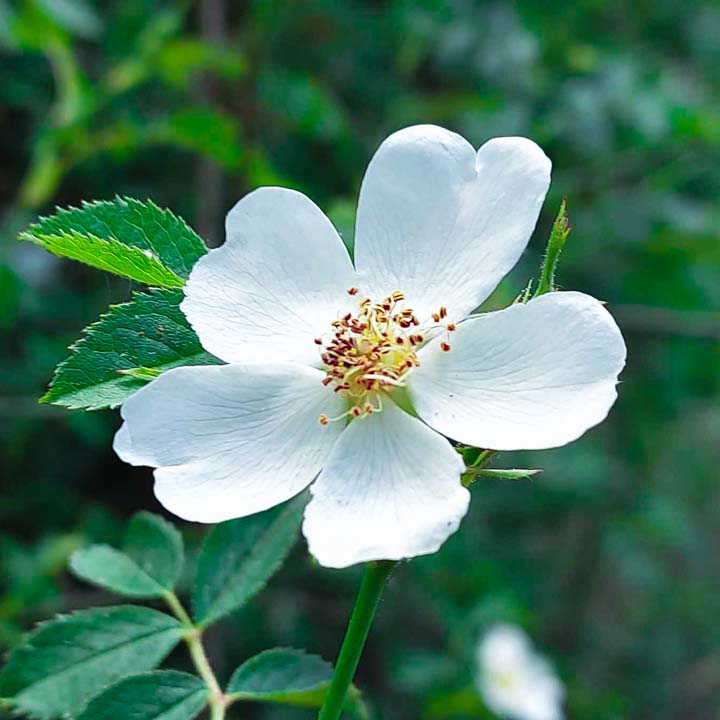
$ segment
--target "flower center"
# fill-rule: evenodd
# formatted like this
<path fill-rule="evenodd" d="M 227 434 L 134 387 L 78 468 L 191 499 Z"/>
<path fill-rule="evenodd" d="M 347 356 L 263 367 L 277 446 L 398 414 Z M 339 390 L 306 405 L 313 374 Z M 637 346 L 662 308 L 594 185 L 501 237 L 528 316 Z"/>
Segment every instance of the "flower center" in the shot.
<path fill-rule="evenodd" d="M 378 303 L 366 298 L 360 300 L 358 313 L 349 313 L 332 323 L 332 330 L 328 342 L 318 337 L 314 342 L 321 347 L 321 356 L 327 374 L 322 383 L 337 393 L 342 393 L 348 400 L 349 410 L 336 418 L 320 415 L 319 422 L 324 425 L 347 416 L 357 418 L 381 411 L 383 395 L 405 385 L 406 378 L 419 363 L 416 351 L 428 340 L 428 332 L 442 327 L 448 334 L 456 329 L 454 323 L 440 324 L 448 317 L 445 306 L 432 315 L 434 323 L 424 328 L 412 309 L 404 306 L 405 297 L 402 292 L 396 291 Z M 445 340 L 440 346 L 447 352 L 452 348 Z M 350 295 L 357 295 L 359 291 L 354 287 L 347 290 Z"/>

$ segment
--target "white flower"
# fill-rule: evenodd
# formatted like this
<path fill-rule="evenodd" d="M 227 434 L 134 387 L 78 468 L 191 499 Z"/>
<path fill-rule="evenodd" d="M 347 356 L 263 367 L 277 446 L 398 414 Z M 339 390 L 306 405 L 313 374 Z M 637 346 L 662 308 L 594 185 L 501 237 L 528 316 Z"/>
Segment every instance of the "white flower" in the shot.
<path fill-rule="evenodd" d="M 534 228 L 550 180 L 550 161 L 533 142 L 519 137 L 489 140 L 477 153 L 462 137 L 435 126 L 416 126 L 395 133 L 383 143 L 369 165 L 359 196 L 354 267 L 336 230 L 315 204 L 297 191 L 265 187 L 246 195 L 227 215 L 227 241 L 197 262 L 186 286 L 182 309 L 206 349 L 228 364 L 219 366 L 184 367 L 168 371 L 132 396 L 121 409 L 125 421 L 116 438 L 115 450 L 127 463 L 155 466 L 155 494 L 164 506 L 182 518 L 213 523 L 265 510 L 312 486 L 303 526 L 310 550 L 321 564 L 335 568 L 375 559 L 398 559 L 435 552 L 456 529 L 467 510 L 470 495 L 460 482 L 464 464 L 445 436 L 462 443 L 499 450 L 554 447 L 569 443 L 605 417 L 616 396 L 615 386 L 626 354 L 617 326 L 598 300 L 576 292 L 554 292 L 504 310 L 468 318 L 518 260 Z"/>
<path fill-rule="evenodd" d="M 563 720 L 562 704 L 565 692 L 562 684 L 547 661 L 535 652 L 527 636 L 520 628 L 510 625 L 497 625 L 488 631 L 478 646 L 477 658 L 479 669 L 478 686 L 486 704 L 495 714 L 515 720 Z"/>

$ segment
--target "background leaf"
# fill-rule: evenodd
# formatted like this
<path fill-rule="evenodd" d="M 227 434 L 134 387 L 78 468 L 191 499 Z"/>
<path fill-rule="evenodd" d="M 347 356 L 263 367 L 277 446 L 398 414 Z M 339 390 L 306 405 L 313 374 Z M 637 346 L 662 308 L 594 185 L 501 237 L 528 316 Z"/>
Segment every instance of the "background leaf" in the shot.
<path fill-rule="evenodd" d="M 70 560 L 70 567 L 74 574 L 86 581 L 105 588 L 121 595 L 138 598 L 150 598 L 161 597 L 166 590 L 163 586 L 146 573 L 130 558 L 126 554 L 107 545 L 95 545 L 75 551 Z"/>
<path fill-rule="evenodd" d="M 128 524 L 124 545 L 124 552 L 131 558 L 150 576 L 166 589 L 174 588 L 182 569 L 184 554 L 182 535 L 174 525 L 163 518 L 150 512 L 142 511 L 133 515 Z"/>
<path fill-rule="evenodd" d="M 168 615 L 146 608 L 131 606 L 118 606 L 80 611 L 42 624 L 25 638 L 24 642 L 11 653 L 7 664 L 0 675 L 0 697 L 11 698 L 15 709 L 32 717 L 44 719 L 76 714 L 90 698 L 105 686 L 129 674 L 151 669 L 165 657 L 181 638 L 184 630 L 178 621 Z"/>
<path fill-rule="evenodd" d="M 204 351 L 198 339 L 179 308 L 183 295 L 181 291 L 156 289 L 146 293 L 136 293 L 131 302 L 114 306 L 96 322 L 86 328 L 84 336 L 71 348 L 73 354 L 59 365 L 48 390 L 42 400 L 70 408 L 91 410 L 118 406 L 145 383 L 134 377 L 121 374 L 122 370 L 140 367 L 165 370 L 184 365 L 212 364 L 220 362 Z"/>
<path fill-rule="evenodd" d="M 305 502 L 303 495 L 289 503 L 251 516 L 218 524 L 207 536 L 199 557 L 193 596 L 193 610 L 196 621 L 202 625 L 207 625 L 238 609 L 263 588 L 269 579 L 280 567 L 295 541 L 298 534 Z"/>
<path fill-rule="evenodd" d="M 90 234 L 81 234 L 73 230 L 52 235 L 33 233 L 23 233 L 20 237 L 35 243 L 56 255 L 81 262 L 98 269 L 113 273 L 151 286 L 170 287 L 182 287 L 185 281 L 163 265 L 150 251 L 126 245 L 115 239 L 102 240 Z"/>
<path fill-rule="evenodd" d="M 333 670 L 330 663 L 315 655 L 310 655 L 301 650 L 279 648 L 265 651 L 248 660 L 235 670 L 228 684 L 226 692 L 233 700 L 246 701 L 266 702 L 303 707 L 320 707 L 327 691 Z M 345 704 L 348 712 L 364 717 L 366 712 L 358 690 L 352 687 Z"/>
<path fill-rule="evenodd" d="M 167 268 L 180 277 L 186 278 L 195 263 L 207 251 L 204 243 L 186 222 L 168 210 L 160 208 L 151 201 L 143 202 L 129 198 L 118 198 L 110 201 L 83 202 L 80 208 L 59 209 L 54 215 L 42 218 L 28 229 L 26 234 L 38 238 L 58 236 L 71 233 L 81 237 L 93 237 L 102 240 L 116 240 L 125 245 L 149 251 Z"/>
<path fill-rule="evenodd" d="M 181 536 L 175 527 L 160 517 L 147 512 L 142 512 L 135 515 L 128 524 L 123 552 L 106 545 L 96 545 L 76 551 L 70 559 L 70 567 L 75 574 L 84 580 L 125 596 L 140 598 L 151 598 L 160 597 L 173 589 L 181 570 L 183 558 L 183 545 Z"/>
<path fill-rule="evenodd" d="M 197 676 L 170 670 L 166 670 L 131 676 L 112 686 L 91 700 L 76 720 L 192 720 L 201 712 L 207 701 L 208 690 L 205 684 Z"/>

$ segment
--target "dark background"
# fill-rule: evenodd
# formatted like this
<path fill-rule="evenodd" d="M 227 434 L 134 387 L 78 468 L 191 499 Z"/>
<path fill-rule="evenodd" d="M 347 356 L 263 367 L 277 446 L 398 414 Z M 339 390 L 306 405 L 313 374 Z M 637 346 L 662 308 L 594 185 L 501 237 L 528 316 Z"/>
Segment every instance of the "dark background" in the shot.
<path fill-rule="evenodd" d="M 131 284 L 56 258 L 14 240 L 19 229 L 52 207 L 121 194 L 155 200 L 187 218 L 212 245 L 221 241 L 223 213 L 245 192 L 263 183 L 296 187 L 313 197 L 350 239 L 357 191 L 367 161 L 382 138 L 401 126 L 430 121 L 458 131 L 477 146 L 495 135 L 526 135 L 539 143 L 555 163 L 553 185 L 535 236 L 523 260 L 490 301 L 493 306 L 507 305 L 535 271 L 559 200 L 566 194 L 574 230 L 560 268 L 559 284 L 606 299 L 625 333 L 630 355 L 618 401 L 607 422 L 565 449 L 501 455 L 499 465 L 544 468 L 533 483 L 484 481 L 475 486 L 471 514 L 439 554 L 400 567 L 387 592 L 358 679 L 383 719 L 490 717 L 473 689 L 474 644 L 483 627 L 498 619 L 521 623 L 554 661 L 568 687 L 568 717 L 705 720 L 720 717 L 720 242 L 720 3 L 672 0 L 524 2 L 307 2 L 0 0 L 0 334 L 0 647 L 11 647 L 32 623 L 57 611 L 111 600 L 64 574 L 68 552 L 90 540 L 116 541 L 124 518 L 140 507 L 159 511 L 148 472 L 123 466 L 110 450 L 117 412 L 72 413 L 35 402 L 71 341 L 111 303 L 130 298 Z M 252 605 L 209 636 L 210 652 L 223 678 L 250 653 L 275 645 L 296 645 L 333 659 L 339 645 L 358 579 L 358 570 L 328 571 L 313 566 L 301 543 L 282 572 Z M 257 708 L 247 718 L 309 718 L 308 712 Z M 188 541 L 196 548 L 205 528 L 187 525 Z"/>

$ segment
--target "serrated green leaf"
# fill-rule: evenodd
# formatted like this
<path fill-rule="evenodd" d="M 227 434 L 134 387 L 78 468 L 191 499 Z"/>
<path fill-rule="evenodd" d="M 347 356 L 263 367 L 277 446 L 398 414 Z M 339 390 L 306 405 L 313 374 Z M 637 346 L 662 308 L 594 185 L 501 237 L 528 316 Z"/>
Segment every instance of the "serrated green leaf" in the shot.
<path fill-rule="evenodd" d="M 76 551 L 70 559 L 70 569 L 81 579 L 125 596 L 137 598 L 156 598 L 172 591 L 180 573 L 183 560 L 183 542 L 178 531 L 162 518 L 147 512 L 140 512 L 133 517 L 128 524 L 123 552 L 106 545 L 96 545 Z"/>
<path fill-rule="evenodd" d="M 129 675 L 154 668 L 181 639 L 184 629 L 178 621 L 168 615 L 147 608 L 131 606 L 118 606 L 80 611 L 42 624 L 27 636 L 22 644 L 10 653 L 8 662 L 0 675 L 0 696 L 12 699 L 14 710 L 41 720 L 78 713 L 88 700 L 109 684 Z"/>
<path fill-rule="evenodd" d="M 111 201 L 86 202 L 79 208 L 59 209 L 54 215 L 42 218 L 28 229 L 27 233 L 35 237 L 58 236 L 69 233 L 92 237 L 106 241 L 114 239 L 125 245 L 149 252 L 158 259 L 160 263 L 181 278 L 186 278 L 196 261 L 208 251 L 198 235 L 188 226 L 186 222 L 169 211 L 160 208 L 150 201 L 143 202 L 129 198 L 118 197 Z"/>
<path fill-rule="evenodd" d="M 76 720 L 193 720 L 202 710 L 207 702 L 208 690 L 205 684 L 196 676 L 177 671 L 165 670 L 131 676 L 110 687 L 94 698 L 80 714 Z"/>
<path fill-rule="evenodd" d="M 119 406 L 138 389 L 144 386 L 145 382 L 120 371 L 141 367 L 163 371 L 183 365 L 215 364 L 220 361 L 204 351 L 197 337 L 179 307 L 184 295 L 178 290 L 157 289 L 144 293 L 136 293 L 131 302 L 114 306 L 96 322 L 87 327 L 82 338 L 71 347 L 72 355 L 58 366 L 49 388 L 42 401 L 55 403 L 69 408 L 91 410 Z"/>
<path fill-rule="evenodd" d="M 137 598 L 155 598 L 163 595 L 166 589 L 146 573 L 130 558 L 122 552 L 106 545 L 96 545 L 76 551 L 70 558 L 70 567 L 73 573 L 84 580 L 122 595 Z"/>
<path fill-rule="evenodd" d="M 124 545 L 124 552 L 137 563 L 139 567 L 165 589 L 173 589 L 181 573 L 184 557 L 184 552 L 182 536 L 175 526 L 161 517 L 150 512 L 142 511 L 133 516 L 128 524 Z"/>
<path fill-rule="evenodd" d="M 89 234 L 81 234 L 74 230 L 70 230 L 55 235 L 41 234 L 34 232 L 22 233 L 20 237 L 39 245 L 55 255 L 78 261 L 101 270 L 119 275 L 152 286 L 175 288 L 182 287 L 185 281 L 166 267 L 150 251 L 127 245 L 113 239 L 103 240 Z"/>
<path fill-rule="evenodd" d="M 230 680 L 226 691 L 231 701 L 248 701 L 265 702 L 302 707 L 320 707 L 326 695 L 333 672 L 332 665 L 321 658 L 295 649 L 278 648 L 263 652 L 250 659 L 237 668 Z M 345 709 L 349 712 L 364 717 L 365 711 L 359 692 L 353 687 L 348 695 Z"/>
<path fill-rule="evenodd" d="M 145 382 L 149 382 L 162 374 L 162 371 L 156 368 L 137 367 L 118 371 L 119 374 L 128 376 Z"/>
<path fill-rule="evenodd" d="M 280 567 L 295 541 L 298 534 L 305 502 L 302 496 L 287 504 L 247 517 L 218 524 L 208 535 L 203 545 L 199 558 L 193 596 L 193 610 L 196 621 L 205 626 L 238 609 L 260 590 Z"/>

